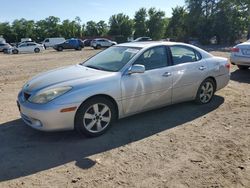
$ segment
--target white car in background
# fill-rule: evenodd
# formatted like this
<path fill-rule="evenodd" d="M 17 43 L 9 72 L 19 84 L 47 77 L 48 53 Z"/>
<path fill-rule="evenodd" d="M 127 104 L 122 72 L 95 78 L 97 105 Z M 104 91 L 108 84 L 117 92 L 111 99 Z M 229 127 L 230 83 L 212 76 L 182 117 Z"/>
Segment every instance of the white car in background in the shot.
<path fill-rule="evenodd" d="M 41 43 L 43 44 L 45 49 L 49 47 L 52 47 L 58 44 L 60 44 L 66 41 L 65 38 L 59 37 L 55 38 L 47 38 Z"/>
<path fill-rule="evenodd" d="M 38 53 L 45 50 L 43 45 L 41 44 L 40 44 L 33 42 L 24 42 L 26 43 L 22 43 L 16 47 L 15 47 L 8 49 L 8 53 L 16 54 L 21 53 Z"/>
<path fill-rule="evenodd" d="M 231 54 L 230 58 L 231 62 L 233 65 L 237 65 L 239 69 L 248 69 L 250 66 L 250 40 L 249 40 L 246 42 L 242 43 L 235 46 L 231 49 Z"/>
<path fill-rule="evenodd" d="M 91 46 L 95 49 L 105 48 L 115 45 L 117 45 L 117 42 L 113 41 L 103 38 L 98 38 L 91 41 Z"/>

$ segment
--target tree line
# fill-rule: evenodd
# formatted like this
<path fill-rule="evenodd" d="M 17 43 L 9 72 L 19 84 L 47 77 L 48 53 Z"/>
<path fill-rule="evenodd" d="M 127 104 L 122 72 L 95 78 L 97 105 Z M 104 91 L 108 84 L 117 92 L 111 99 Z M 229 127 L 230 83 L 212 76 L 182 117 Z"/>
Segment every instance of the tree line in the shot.
<path fill-rule="evenodd" d="M 185 0 L 185 6 L 178 6 L 172 9 L 172 17 L 168 19 L 165 15 L 165 12 L 154 8 L 142 8 L 135 12 L 134 18 L 131 18 L 125 14 L 122 13 L 110 16 L 108 23 L 102 20 L 98 22 L 90 21 L 82 25 L 81 19 L 77 17 L 73 20 L 68 20 L 68 19 L 61 21 L 59 17 L 51 16 L 42 20 L 37 21 L 22 19 L 15 20 L 11 23 L 8 22 L 0 23 L 0 37 L 1 35 L 9 42 L 18 42 L 22 38 L 31 38 L 36 41 L 41 41 L 46 38 L 52 37 L 77 38 L 84 38 L 101 36 L 110 36 L 119 42 L 125 42 L 129 36 L 136 38 L 142 36 L 148 36 L 155 40 L 158 40 L 164 38 L 170 38 L 176 41 L 183 41 L 185 42 L 190 39 L 196 39 L 207 45 L 212 37 L 216 37 L 218 44 L 225 44 L 234 43 L 235 41 L 243 36 L 250 34 L 250 4 L 249 0 Z"/>

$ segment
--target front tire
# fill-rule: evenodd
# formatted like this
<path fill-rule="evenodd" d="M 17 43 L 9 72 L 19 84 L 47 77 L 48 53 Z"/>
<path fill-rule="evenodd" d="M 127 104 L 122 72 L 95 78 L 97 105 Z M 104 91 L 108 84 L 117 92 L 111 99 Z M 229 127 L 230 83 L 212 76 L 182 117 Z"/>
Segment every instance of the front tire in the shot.
<path fill-rule="evenodd" d="M 90 99 L 83 103 L 79 108 L 76 113 L 75 118 L 75 128 L 79 133 L 89 137 L 94 137 L 99 136 L 105 133 L 116 119 L 117 115 L 117 112 L 114 104 L 109 100 L 104 97 L 97 97 Z"/>
<path fill-rule="evenodd" d="M 212 99 L 214 95 L 215 91 L 216 87 L 215 89 L 215 84 L 213 80 L 209 78 L 205 80 L 201 83 L 201 84 L 197 92 L 195 102 L 198 104 L 205 104 L 209 103 Z"/>

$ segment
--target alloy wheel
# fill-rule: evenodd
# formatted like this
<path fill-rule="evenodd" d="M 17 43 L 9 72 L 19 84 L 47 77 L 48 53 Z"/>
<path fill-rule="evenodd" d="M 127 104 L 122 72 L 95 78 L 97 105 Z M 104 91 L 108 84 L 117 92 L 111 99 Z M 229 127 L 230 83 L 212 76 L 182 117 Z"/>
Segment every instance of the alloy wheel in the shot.
<path fill-rule="evenodd" d="M 91 105 L 86 111 L 83 116 L 83 124 L 86 129 L 90 132 L 93 133 L 97 133 L 102 131 L 110 124 L 111 120 L 111 111 L 109 107 L 105 104 L 101 103 L 98 103 Z"/>
<path fill-rule="evenodd" d="M 214 89 L 213 84 L 210 82 L 208 81 L 204 83 L 201 88 L 199 98 L 200 96 L 200 101 L 203 103 L 208 103 L 211 99 L 213 97 Z"/>

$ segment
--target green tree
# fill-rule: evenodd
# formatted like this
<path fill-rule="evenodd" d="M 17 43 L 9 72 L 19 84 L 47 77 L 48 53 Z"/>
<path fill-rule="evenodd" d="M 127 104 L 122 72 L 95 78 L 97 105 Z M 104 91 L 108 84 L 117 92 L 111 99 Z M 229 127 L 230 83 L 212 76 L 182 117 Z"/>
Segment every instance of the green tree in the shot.
<path fill-rule="evenodd" d="M 105 21 L 102 20 L 100 21 L 96 24 L 98 36 L 105 36 L 108 32 L 108 26 L 105 22 Z"/>
<path fill-rule="evenodd" d="M 187 37 L 187 30 L 186 23 L 187 13 L 184 7 L 177 6 L 177 7 L 172 9 L 172 19 L 171 17 L 168 25 L 167 28 L 166 36 L 170 38 L 172 38 L 178 41 L 184 41 Z"/>
<path fill-rule="evenodd" d="M 158 11 L 154 8 L 150 8 L 148 12 L 149 17 L 149 21 L 148 19 L 147 23 L 149 35 L 152 39 L 157 40 L 158 40 L 164 37 L 165 29 L 165 24 L 166 26 L 165 19 L 165 13 L 162 11 L 158 10 Z"/>
<path fill-rule="evenodd" d="M 134 21 L 134 28 L 135 32 L 134 33 L 134 37 L 136 38 L 144 36 L 146 36 L 148 32 L 147 25 L 147 10 L 144 8 L 139 9 L 135 14 Z"/>
<path fill-rule="evenodd" d="M 121 13 L 120 14 L 114 15 L 111 16 L 109 20 L 110 27 L 109 34 L 115 36 L 121 36 L 125 38 L 132 36 L 133 30 L 133 22 L 128 16 Z"/>
<path fill-rule="evenodd" d="M 86 36 L 97 36 L 98 34 L 97 26 L 96 22 L 92 21 L 89 21 L 88 23 L 87 21 L 86 28 L 85 32 Z"/>
<path fill-rule="evenodd" d="M 0 36 L 3 36 L 8 42 L 12 42 L 16 40 L 16 37 L 13 32 L 12 27 L 9 23 L 10 22 L 3 22 L 5 23 L 0 23 Z"/>

